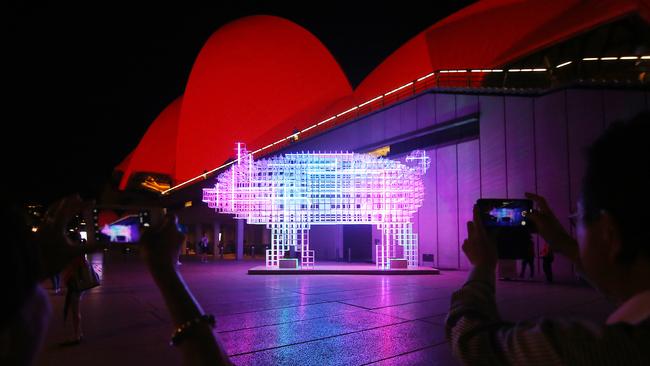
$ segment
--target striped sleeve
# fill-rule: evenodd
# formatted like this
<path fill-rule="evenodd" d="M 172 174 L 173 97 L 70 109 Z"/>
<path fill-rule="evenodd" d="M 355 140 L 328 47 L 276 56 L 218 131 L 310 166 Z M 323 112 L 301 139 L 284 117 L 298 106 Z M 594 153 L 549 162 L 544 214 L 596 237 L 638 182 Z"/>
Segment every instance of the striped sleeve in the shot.
<path fill-rule="evenodd" d="M 650 319 L 637 326 L 622 323 L 608 326 L 578 321 L 543 319 L 533 322 L 506 323 L 500 319 L 495 301 L 494 272 L 475 269 L 463 287 L 452 295 L 451 308 L 446 321 L 447 336 L 454 354 L 462 363 L 470 365 L 644 365 L 650 365 Z"/>

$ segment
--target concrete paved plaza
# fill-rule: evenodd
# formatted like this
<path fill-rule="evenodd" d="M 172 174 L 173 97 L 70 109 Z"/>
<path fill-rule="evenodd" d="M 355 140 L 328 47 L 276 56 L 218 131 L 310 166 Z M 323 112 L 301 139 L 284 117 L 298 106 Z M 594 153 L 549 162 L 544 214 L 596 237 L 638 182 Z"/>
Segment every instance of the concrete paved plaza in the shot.
<path fill-rule="evenodd" d="M 237 262 L 225 260 L 202 263 L 188 259 L 181 267 L 181 271 L 190 287 L 206 311 L 215 314 L 217 322 L 216 330 L 236 365 L 455 365 L 445 338 L 443 324 L 451 293 L 462 284 L 468 273 L 459 271 L 441 271 L 440 275 L 385 276 L 377 275 L 246 275 L 247 269 L 261 264 L 261 260 Z M 47 340 L 37 365 L 175 365 L 181 363 L 179 351 L 167 345 L 172 327 L 162 299 L 137 254 L 112 253 L 104 257 L 99 254 L 92 259 L 103 276 L 103 285 L 88 292 L 81 301 L 85 341 L 78 346 L 62 347 L 58 344 L 71 335 L 71 324 L 63 325 L 62 314 L 63 296 L 51 295 L 54 314 Z M 603 321 L 612 308 L 598 293 L 588 287 L 563 285 L 548 285 L 540 281 L 498 282 L 497 295 L 503 317 L 509 320 L 523 320 L 537 317 L 562 315 Z"/>

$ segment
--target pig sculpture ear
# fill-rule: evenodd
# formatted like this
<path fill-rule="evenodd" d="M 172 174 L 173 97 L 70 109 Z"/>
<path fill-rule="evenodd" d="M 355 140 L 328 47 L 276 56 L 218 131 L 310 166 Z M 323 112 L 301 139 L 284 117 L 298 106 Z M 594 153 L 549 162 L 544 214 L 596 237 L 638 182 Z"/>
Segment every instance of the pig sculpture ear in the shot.
<path fill-rule="evenodd" d="M 424 175 L 428 169 L 430 165 L 430 158 L 426 155 L 426 151 L 422 150 L 413 150 L 406 158 L 406 165 L 416 170 L 419 174 Z"/>

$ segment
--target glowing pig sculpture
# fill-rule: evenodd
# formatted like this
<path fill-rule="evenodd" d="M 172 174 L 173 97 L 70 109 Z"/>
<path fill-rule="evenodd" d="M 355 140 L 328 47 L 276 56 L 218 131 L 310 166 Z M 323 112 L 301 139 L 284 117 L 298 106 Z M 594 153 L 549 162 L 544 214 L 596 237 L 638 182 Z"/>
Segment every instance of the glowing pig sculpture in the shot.
<path fill-rule="evenodd" d="M 344 152 L 310 152 L 292 153 L 255 161 L 242 143 L 237 143 L 237 160 L 229 169 L 218 176 L 214 188 L 203 189 L 203 201 L 218 212 L 231 213 L 250 224 L 265 224 L 271 231 L 271 248 L 266 250 L 266 268 L 277 268 L 280 261 L 292 246 L 299 255 L 302 268 L 314 268 L 314 251 L 309 249 L 309 230 L 312 225 L 356 224 L 376 224 L 382 234 L 381 244 L 376 246 L 376 267 L 389 270 L 391 259 L 405 259 L 410 269 L 418 266 L 418 236 L 413 232 L 411 220 L 413 215 L 422 204 L 424 192 L 422 177 L 431 162 L 423 150 L 414 151 L 405 159 L 405 163 L 363 154 Z"/>

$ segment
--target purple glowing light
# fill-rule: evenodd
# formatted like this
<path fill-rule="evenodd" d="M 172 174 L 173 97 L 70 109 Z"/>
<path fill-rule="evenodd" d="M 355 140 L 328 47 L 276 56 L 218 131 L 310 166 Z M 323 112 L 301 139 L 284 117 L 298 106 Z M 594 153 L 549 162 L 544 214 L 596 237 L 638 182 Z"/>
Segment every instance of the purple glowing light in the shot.
<path fill-rule="evenodd" d="M 411 220 L 413 215 L 421 205 L 424 197 L 424 187 L 421 177 L 429 167 L 430 160 L 423 151 L 414 151 L 406 159 L 406 163 L 360 154 L 345 152 L 313 152 L 291 153 L 276 157 L 255 161 L 242 143 L 237 143 L 238 160 L 230 169 L 218 176 L 215 188 L 203 189 L 203 201 L 218 212 L 233 213 L 237 219 L 245 219 L 250 224 L 265 224 L 271 231 L 271 247 L 266 254 L 266 266 L 277 268 L 279 261 L 291 247 L 300 254 L 302 267 L 312 268 L 314 263 L 314 251 L 309 249 L 309 230 L 311 225 L 356 224 L 376 224 L 382 233 L 381 245 L 376 245 L 377 268 L 389 269 L 391 259 L 407 259 L 409 269 L 418 266 L 418 235 L 413 233 Z"/>

